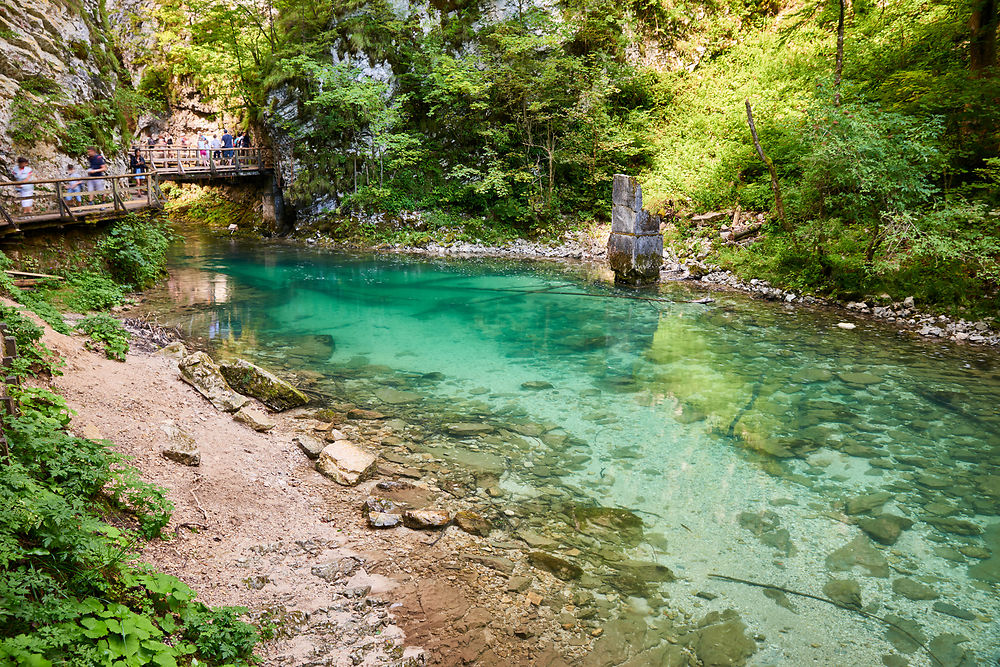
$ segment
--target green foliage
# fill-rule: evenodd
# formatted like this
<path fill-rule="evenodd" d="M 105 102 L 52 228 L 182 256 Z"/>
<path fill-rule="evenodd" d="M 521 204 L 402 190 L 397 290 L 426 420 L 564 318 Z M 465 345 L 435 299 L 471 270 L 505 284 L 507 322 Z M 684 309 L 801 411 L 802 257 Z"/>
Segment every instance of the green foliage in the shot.
<path fill-rule="evenodd" d="M 22 313 L 20 309 L 4 304 L 0 304 L 0 320 L 7 324 L 10 334 L 14 337 L 18 347 L 18 356 L 14 361 L 11 370 L 12 375 L 22 377 L 39 373 L 50 374 L 56 374 L 58 362 L 57 356 L 40 341 L 44 331 Z"/>
<path fill-rule="evenodd" d="M 107 310 L 124 302 L 126 298 L 125 289 L 106 275 L 92 271 L 84 271 L 71 274 L 65 282 L 71 291 L 64 298 L 64 302 L 70 310 L 82 313 Z"/>
<path fill-rule="evenodd" d="M 97 351 L 103 351 L 107 358 L 123 362 L 129 349 L 130 334 L 126 331 L 119 320 L 102 312 L 84 318 L 77 323 L 75 329 L 89 336 L 91 340 L 86 343 L 87 348 Z"/>
<path fill-rule="evenodd" d="M 150 286 L 160 277 L 167 248 L 172 237 L 165 225 L 152 218 L 130 214 L 114 223 L 105 236 L 97 245 L 97 255 L 114 279 L 118 282 L 136 289 L 143 289 Z"/>
<path fill-rule="evenodd" d="M 27 95 L 18 95 L 13 98 L 10 107 L 10 119 L 7 131 L 15 145 L 30 147 L 48 137 L 55 122 L 53 111 L 47 100 Z"/>
<path fill-rule="evenodd" d="M 239 619 L 246 610 L 235 608 L 212 609 L 194 600 L 195 592 L 174 577 L 141 569 L 133 563 L 137 533 L 124 525 L 132 516 L 142 537 L 157 538 L 168 521 L 173 508 L 162 489 L 142 481 L 135 470 L 105 442 L 78 437 L 66 430 L 73 415 L 62 398 L 46 389 L 14 386 L 10 391 L 20 407 L 20 415 L 4 418 L 4 430 L 10 453 L 0 466 L 0 596 L 0 665 L 195 665 L 251 665 L 259 632 Z M 0 316 L 12 329 L 21 354 L 39 356 L 41 330 L 24 319 L 15 309 L 5 306 Z M 116 526 L 106 522 L 107 515 L 117 515 Z"/>

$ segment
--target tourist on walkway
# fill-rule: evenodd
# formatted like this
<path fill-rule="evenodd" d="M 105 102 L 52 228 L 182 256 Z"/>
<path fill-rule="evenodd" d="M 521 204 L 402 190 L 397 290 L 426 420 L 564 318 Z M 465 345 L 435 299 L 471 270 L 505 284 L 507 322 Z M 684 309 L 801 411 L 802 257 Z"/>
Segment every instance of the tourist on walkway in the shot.
<path fill-rule="evenodd" d="M 82 192 L 83 184 L 82 177 L 76 164 L 70 163 L 66 169 L 66 178 L 71 179 L 66 184 L 66 194 L 64 198 L 67 203 L 71 202 L 74 198 L 73 193 L 77 193 L 75 197 L 77 204 L 82 204 L 82 197 L 79 193 Z"/>
<path fill-rule="evenodd" d="M 129 164 L 129 168 L 130 172 L 137 175 L 145 173 L 147 169 L 146 161 L 142 155 L 139 148 L 135 148 L 133 154 L 130 155 Z M 139 194 L 143 193 L 141 189 L 145 179 L 143 177 L 137 176 L 135 179 L 136 185 L 139 190 Z"/>
<path fill-rule="evenodd" d="M 33 211 L 33 206 L 34 184 L 18 186 L 17 191 L 21 206 L 22 215 L 30 215 Z M 32 168 L 25 157 L 19 157 L 17 161 L 17 167 L 13 173 L 16 181 L 30 181 L 34 180 L 34 173 Z"/>
<path fill-rule="evenodd" d="M 227 129 L 223 129 L 222 142 L 222 147 L 229 150 L 223 150 L 223 158 L 227 164 L 231 164 L 234 154 L 233 148 L 234 144 L 233 136 L 229 133 Z"/>
<path fill-rule="evenodd" d="M 87 172 L 89 177 L 103 177 L 107 170 L 107 165 L 105 159 L 97 147 L 92 147 L 87 150 L 88 161 L 89 165 Z M 97 178 L 93 180 L 87 180 L 88 201 L 93 201 L 95 191 L 104 193 L 105 185 L 103 178 Z"/>
<path fill-rule="evenodd" d="M 213 135 L 210 144 L 211 148 L 213 152 L 213 159 L 218 160 L 221 158 L 221 153 L 220 149 L 222 145 L 219 140 L 217 135 Z"/>
<path fill-rule="evenodd" d="M 204 134 L 200 134 L 197 142 L 199 159 L 201 166 L 208 166 L 208 154 L 209 142 L 207 138 Z"/>
<path fill-rule="evenodd" d="M 248 131 L 244 131 L 242 137 L 243 135 L 241 146 L 244 148 L 251 148 L 252 146 L 251 139 Z"/>

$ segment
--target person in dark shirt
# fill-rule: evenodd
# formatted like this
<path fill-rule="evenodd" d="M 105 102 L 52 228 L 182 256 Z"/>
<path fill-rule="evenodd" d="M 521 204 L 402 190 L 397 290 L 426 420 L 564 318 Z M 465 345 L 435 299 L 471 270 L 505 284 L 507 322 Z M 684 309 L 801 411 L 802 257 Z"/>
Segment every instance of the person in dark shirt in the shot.
<path fill-rule="evenodd" d="M 129 168 L 130 172 L 137 175 L 145 173 L 147 170 L 146 162 L 139 148 L 135 148 L 133 152 L 129 157 Z M 136 176 L 135 182 L 140 194 L 143 193 L 141 189 L 145 179 L 142 177 Z"/>
<path fill-rule="evenodd" d="M 225 128 L 221 139 L 222 143 L 223 153 L 222 157 L 226 164 L 231 164 L 233 158 L 234 152 L 232 149 L 234 145 L 234 140 L 232 135 Z"/>
<path fill-rule="evenodd" d="M 92 147 L 87 149 L 88 162 L 89 164 L 87 172 L 89 177 L 101 177 L 105 175 L 107 168 L 105 159 L 97 147 Z M 103 192 L 105 189 L 104 179 L 86 180 L 88 195 L 88 200 L 92 202 L 96 192 Z"/>

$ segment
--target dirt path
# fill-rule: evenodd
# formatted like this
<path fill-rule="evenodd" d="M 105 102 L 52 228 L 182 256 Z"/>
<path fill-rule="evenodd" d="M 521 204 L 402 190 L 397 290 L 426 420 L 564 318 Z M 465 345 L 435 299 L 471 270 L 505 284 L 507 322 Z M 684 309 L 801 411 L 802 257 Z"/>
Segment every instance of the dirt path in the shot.
<path fill-rule="evenodd" d="M 245 606 L 278 622 L 278 636 L 260 652 L 264 665 L 400 665 L 405 664 L 566 665 L 555 645 L 580 655 L 590 637 L 569 634 L 559 625 L 553 605 L 538 604 L 543 597 L 558 593 L 560 583 L 545 572 L 533 571 L 499 541 L 468 535 L 452 525 L 444 535 L 401 528 L 378 532 L 368 527 L 358 509 L 375 485 L 395 477 L 386 473 L 356 488 L 341 487 L 320 475 L 292 440 L 296 433 L 311 430 L 317 423 L 305 409 L 276 416 L 277 428 L 263 435 L 221 413 L 180 379 L 176 361 L 154 354 L 133 351 L 124 365 L 82 348 L 82 340 L 47 331 L 44 342 L 66 360 L 64 374 L 51 382 L 77 413 L 71 427 L 81 435 L 110 439 L 119 451 L 133 458 L 144 479 L 166 487 L 175 510 L 168 532 L 176 538 L 147 544 L 142 559 L 190 584 L 206 603 Z M 169 419 L 196 439 L 202 459 L 198 468 L 181 465 L 161 457 L 161 423 Z M 348 422 L 339 427 L 371 448 L 388 432 L 379 422 Z M 413 481 L 431 505 L 446 497 L 430 474 Z M 510 580 L 528 574 L 532 588 L 512 589 Z"/>

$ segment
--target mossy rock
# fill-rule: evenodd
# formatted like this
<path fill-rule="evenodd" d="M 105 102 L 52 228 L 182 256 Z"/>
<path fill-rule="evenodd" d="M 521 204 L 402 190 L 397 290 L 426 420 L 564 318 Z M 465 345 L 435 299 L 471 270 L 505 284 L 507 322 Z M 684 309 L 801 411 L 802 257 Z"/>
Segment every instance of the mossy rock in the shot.
<path fill-rule="evenodd" d="M 301 406 L 307 404 L 309 400 L 306 395 L 287 382 L 251 363 L 242 359 L 231 362 L 223 362 L 219 367 L 223 376 L 232 388 L 242 394 L 256 398 L 269 408 L 279 411 Z"/>

